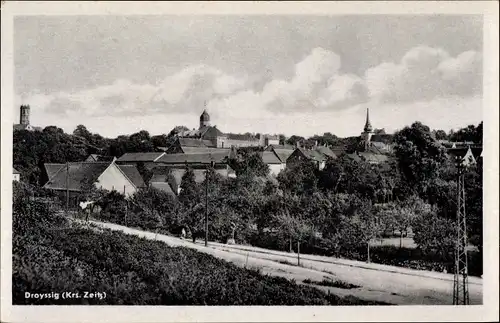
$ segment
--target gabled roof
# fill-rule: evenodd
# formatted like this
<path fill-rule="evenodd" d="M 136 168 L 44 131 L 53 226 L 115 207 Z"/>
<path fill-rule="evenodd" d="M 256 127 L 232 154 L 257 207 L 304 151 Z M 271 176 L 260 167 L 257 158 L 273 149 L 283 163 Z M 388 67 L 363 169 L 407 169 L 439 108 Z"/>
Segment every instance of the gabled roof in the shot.
<path fill-rule="evenodd" d="M 44 166 L 47 176 L 47 177 L 49 180 L 66 164 L 55 163 L 45 163 Z"/>
<path fill-rule="evenodd" d="M 282 163 L 285 163 L 286 161 L 290 156 L 293 152 L 295 150 L 283 149 L 274 149 L 275 152 L 278 156 Z"/>
<path fill-rule="evenodd" d="M 297 151 L 305 157 L 311 160 L 318 162 L 322 162 L 326 160 L 327 159 L 325 155 L 316 150 L 309 150 L 301 148 L 297 148 L 296 151 Z"/>
<path fill-rule="evenodd" d="M 224 163 L 226 157 L 229 157 L 230 149 L 228 149 L 227 152 L 202 153 L 198 154 L 166 154 L 160 157 L 156 162 L 166 164 L 210 164 L 212 160 L 216 163 Z"/>
<path fill-rule="evenodd" d="M 177 138 L 177 141 L 180 146 L 185 147 L 205 147 L 205 148 L 212 144 L 211 143 L 211 142 L 207 140 L 203 140 L 194 138 Z M 207 144 L 208 142 L 208 146 Z"/>
<path fill-rule="evenodd" d="M 111 162 L 81 162 L 77 163 L 68 163 L 69 175 L 68 177 L 67 167 L 61 167 L 57 173 L 43 186 L 46 188 L 58 190 L 66 189 L 66 179 L 69 183 L 68 188 L 73 191 L 80 191 L 82 182 L 84 179 L 90 182 L 95 183 L 100 175 L 108 168 Z"/>
<path fill-rule="evenodd" d="M 144 181 L 136 166 L 132 165 L 117 165 L 119 168 L 126 176 L 137 188 L 144 187 Z"/>
<path fill-rule="evenodd" d="M 265 164 L 281 164 L 283 163 L 279 157 L 272 151 L 263 151 L 259 153 L 262 159 Z"/>
<path fill-rule="evenodd" d="M 361 152 L 360 151 L 359 156 L 367 162 L 370 163 L 383 163 L 388 161 L 389 160 L 388 156 L 382 154 L 378 154 L 369 152 Z"/>
<path fill-rule="evenodd" d="M 160 157 L 166 153 L 163 152 L 146 152 L 142 153 L 126 153 L 116 160 L 118 162 L 153 162 Z"/>
<path fill-rule="evenodd" d="M 223 148 L 205 147 L 181 147 L 182 151 L 186 154 L 194 154 L 213 153 L 229 153 L 229 148 Z"/>
<path fill-rule="evenodd" d="M 317 151 L 329 157 L 336 159 L 337 157 L 337 156 L 329 147 L 323 146 L 318 146 L 314 149 Z"/>
<path fill-rule="evenodd" d="M 20 174 L 20 172 L 13 167 L 13 174 Z"/>

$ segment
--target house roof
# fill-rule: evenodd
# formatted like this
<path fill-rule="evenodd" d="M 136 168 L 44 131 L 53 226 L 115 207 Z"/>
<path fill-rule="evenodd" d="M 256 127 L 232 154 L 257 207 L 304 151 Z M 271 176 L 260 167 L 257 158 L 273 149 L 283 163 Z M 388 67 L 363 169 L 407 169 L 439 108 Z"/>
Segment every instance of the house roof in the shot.
<path fill-rule="evenodd" d="M 263 151 L 259 153 L 262 159 L 265 164 L 281 164 L 283 163 L 279 157 L 274 152 L 270 151 Z"/>
<path fill-rule="evenodd" d="M 93 183 L 97 181 L 98 177 L 108 168 L 111 162 L 80 162 L 78 163 L 68 163 L 69 175 L 68 177 L 67 167 L 61 167 L 54 176 L 50 178 L 48 182 L 43 186 L 46 188 L 58 190 L 70 188 L 68 190 L 81 191 L 82 181 L 85 179 Z M 67 179 L 70 185 L 66 186 L 66 181 Z"/>
<path fill-rule="evenodd" d="M 455 155 L 462 157 L 464 157 L 467 152 L 469 148 L 469 147 L 465 146 L 467 147 L 450 148 L 446 149 L 446 151 L 448 154 Z M 482 147 L 470 147 L 471 151 L 475 158 L 476 158 L 481 155 L 482 151 Z"/>
<path fill-rule="evenodd" d="M 347 149 L 348 148 L 344 145 L 338 145 L 340 146 L 335 146 L 329 147 L 332 152 L 336 155 L 339 156 L 344 153 Z"/>
<path fill-rule="evenodd" d="M 144 182 L 143 178 L 137 169 L 137 167 L 133 165 L 117 165 L 120 169 L 128 178 L 137 188 L 142 187 L 144 187 Z"/>
<path fill-rule="evenodd" d="M 224 163 L 226 157 L 229 157 L 230 149 L 228 149 L 227 152 L 200 153 L 194 154 L 166 154 L 162 156 L 156 161 L 157 163 L 172 164 L 210 164 L 212 160 L 216 163 Z"/>
<path fill-rule="evenodd" d="M 345 154 L 346 157 L 357 162 L 358 162 L 362 161 L 361 157 L 357 154 L 355 153 L 351 153 L 353 154 Z"/>
<path fill-rule="evenodd" d="M 45 170 L 47 174 L 48 179 L 50 180 L 65 164 L 55 163 L 45 163 L 44 166 Z"/>
<path fill-rule="evenodd" d="M 152 162 L 159 158 L 161 156 L 165 154 L 164 152 L 145 152 L 141 153 L 126 153 L 119 158 L 118 157 L 117 162 Z"/>
<path fill-rule="evenodd" d="M 389 160 L 388 156 L 382 154 L 378 154 L 369 152 L 360 152 L 359 154 L 361 158 L 370 163 L 381 163 L 386 162 Z"/>
<path fill-rule="evenodd" d="M 180 146 L 185 147 L 207 147 L 212 144 L 211 143 L 211 142 L 207 140 L 203 140 L 194 138 L 177 138 L 177 141 Z"/>
<path fill-rule="evenodd" d="M 292 154 L 294 150 L 284 149 L 274 149 L 274 150 L 278 156 L 280 158 L 281 162 L 285 163 L 288 158 Z"/>
<path fill-rule="evenodd" d="M 325 155 L 320 152 L 316 150 L 308 150 L 301 148 L 297 148 L 297 150 L 301 152 L 303 156 L 304 156 L 309 159 L 316 161 L 321 162 L 326 160 L 326 155 Z"/>
<path fill-rule="evenodd" d="M 13 174 L 20 174 L 20 172 L 13 167 Z"/>
<path fill-rule="evenodd" d="M 337 157 L 337 156 L 329 147 L 323 146 L 318 146 L 314 149 L 317 151 L 329 157 L 336 159 Z"/>
<path fill-rule="evenodd" d="M 215 153 L 213 152 L 224 153 L 229 153 L 229 148 L 223 148 L 203 147 L 181 147 L 182 151 L 186 154 Z"/>

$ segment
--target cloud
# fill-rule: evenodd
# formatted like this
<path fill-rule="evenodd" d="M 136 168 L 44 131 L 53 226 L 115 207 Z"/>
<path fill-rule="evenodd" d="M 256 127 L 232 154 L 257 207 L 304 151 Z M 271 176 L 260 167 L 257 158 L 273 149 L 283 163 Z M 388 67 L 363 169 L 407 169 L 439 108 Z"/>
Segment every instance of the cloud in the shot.
<path fill-rule="evenodd" d="M 282 118 L 294 114 L 303 115 L 327 112 L 338 112 L 364 104 L 374 107 L 385 104 L 403 103 L 407 106 L 413 106 L 409 103 L 431 101 L 435 99 L 452 97 L 463 98 L 478 95 L 482 89 L 482 58 L 479 52 L 467 51 L 453 57 L 442 49 L 420 46 L 409 50 L 398 63 L 385 62 L 369 69 L 361 76 L 342 72 L 341 59 L 336 53 L 322 48 L 315 48 L 293 67 L 293 75 L 288 79 L 270 79 L 256 89 L 255 76 L 235 76 L 210 66 L 202 64 L 181 67 L 179 71 L 164 78 L 153 84 L 138 84 L 126 79 L 119 79 L 110 84 L 70 93 L 60 92 L 47 95 L 38 93 L 23 98 L 23 103 L 29 104 L 36 109 L 55 116 L 123 117 L 133 117 L 145 115 L 198 115 L 206 103 L 214 119 L 228 119 L 262 120 L 262 116 L 276 115 Z"/>
<path fill-rule="evenodd" d="M 451 96 L 469 96 L 482 93 L 482 57 L 480 53 L 473 51 L 464 52 L 453 58 L 443 49 L 420 46 L 412 49 L 406 53 L 398 64 L 392 63 L 383 63 L 366 71 L 364 77 L 367 86 L 372 100 L 389 103 L 396 102 L 413 102 Z"/>
<path fill-rule="evenodd" d="M 156 84 L 137 84 L 125 79 L 119 79 L 111 84 L 72 93 L 61 92 L 48 95 L 38 94 L 23 97 L 22 101 L 27 102 L 38 109 L 50 114 L 61 115 L 82 114 L 99 117 L 104 116 L 131 116 L 147 114 L 170 113 L 183 113 L 198 112 L 203 105 L 210 100 L 229 95 L 240 89 L 244 88 L 246 82 L 244 78 L 237 78 L 211 67 L 203 65 L 196 65 L 187 67 L 172 75 L 168 76 Z"/>

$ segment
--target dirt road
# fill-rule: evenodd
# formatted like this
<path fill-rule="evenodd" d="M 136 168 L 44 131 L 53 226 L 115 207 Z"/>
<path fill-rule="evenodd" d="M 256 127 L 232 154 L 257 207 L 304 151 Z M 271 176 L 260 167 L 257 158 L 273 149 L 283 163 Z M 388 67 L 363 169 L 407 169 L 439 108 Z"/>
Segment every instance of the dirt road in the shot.
<path fill-rule="evenodd" d="M 260 268 L 263 273 L 293 279 L 299 283 L 307 279 L 314 281 L 320 281 L 326 278 L 341 281 L 359 286 L 358 288 L 347 289 L 343 288 L 314 286 L 341 296 L 350 295 L 363 299 L 401 305 L 452 305 L 453 275 L 449 274 L 430 272 L 377 264 L 369 264 L 362 262 L 343 259 L 310 255 L 301 255 L 300 266 L 297 266 L 297 255 L 289 253 L 247 246 L 229 245 L 212 242 L 206 247 L 200 242 L 194 243 L 174 237 L 125 227 L 115 224 L 90 221 L 95 224 L 109 229 L 122 231 L 125 233 L 162 241 L 171 246 L 182 246 L 195 249 L 244 267 Z M 482 304 L 482 279 L 475 277 L 470 277 L 469 284 L 469 291 L 471 304 Z"/>

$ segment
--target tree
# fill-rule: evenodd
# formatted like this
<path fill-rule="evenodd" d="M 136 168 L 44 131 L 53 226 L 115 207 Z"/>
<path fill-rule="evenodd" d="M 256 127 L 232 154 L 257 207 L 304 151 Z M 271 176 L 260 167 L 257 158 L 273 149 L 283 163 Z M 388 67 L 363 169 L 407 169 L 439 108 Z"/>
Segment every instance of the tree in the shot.
<path fill-rule="evenodd" d="M 245 175 L 252 176 L 267 176 L 269 173 L 269 166 L 263 162 L 260 152 L 247 149 L 238 149 L 237 153 L 235 157 L 229 159 L 229 164 L 231 168 L 235 170 L 237 176 Z"/>
<path fill-rule="evenodd" d="M 73 135 L 81 137 L 86 139 L 89 140 L 92 138 L 92 134 L 90 131 L 89 132 L 85 126 L 80 124 L 80 125 L 77 126 L 73 132 Z"/>
<path fill-rule="evenodd" d="M 310 194 L 316 190 L 317 188 L 318 177 L 317 173 L 318 171 L 316 165 L 312 162 L 307 160 L 303 161 L 289 165 L 286 169 L 279 173 L 277 177 L 279 183 L 279 187 L 282 191 L 286 191 L 291 192 L 295 194 Z"/>
<path fill-rule="evenodd" d="M 419 122 L 415 122 L 410 127 L 406 127 L 395 134 L 394 138 L 395 146 L 395 154 L 398 161 L 398 165 L 404 179 L 408 183 L 410 187 L 414 187 L 419 194 L 425 194 L 430 180 L 435 177 L 439 165 L 445 161 L 446 157 L 444 149 L 432 136 L 428 127 Z"/>
<path fill-rule="evenodd" d="M 165 192 L 152 187 L 145 188 L 141 188 L 131 197 L 129 205 L 131 205 L 133 213 L 130 219 L 130 222 L 147 229 L 155 229 L 164 228 L 165 226 L 172 227 L 175 221 L 174 214 L 176 210 L 177 204 L 174 197 Z"/>
<path fill-rule="evenodd" d="M 179 201 L 181 204 L 180 212 L 181 224 L 186 226 L 191 232 L 193 242 L 195 242 L 198 234 L 199 236 L 203 223 L 204 205 L 202 204 L 201 197 L 202 193 L 200 188 L 195 181 L 195 176 L 193 170 L 189 167 L 188 167 L 182 178 L 179 197 Z"/>
<path fill-rule="evenodd" d="M 285 143 L 289 145 L 295 146 L 298 143 L 296 142 L 301 142 L 305 140 L 304 137 L 293 135 L 287 139 Z"/>
<path fill-rule="evenodd" d="M 435 136 L 436 140 L 448 140 L 448 136 L 447 133 L 443 130 L 433 130 L 434 138 Z"/>
<path fill-rule="evenodd" d="M 435 208 L 428 212 L 422 213 L 417 217 L 412 226 L 414 234 L 413 240 L 419 248 L 426 252 L 436 251 L 448 258 L 455 248 L 456 238 L 456 233 L 455 222 L 452 220 L 443 218 L 438 216 Z"/>

